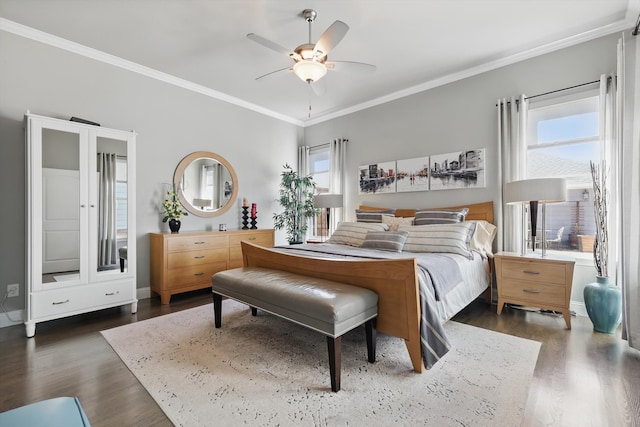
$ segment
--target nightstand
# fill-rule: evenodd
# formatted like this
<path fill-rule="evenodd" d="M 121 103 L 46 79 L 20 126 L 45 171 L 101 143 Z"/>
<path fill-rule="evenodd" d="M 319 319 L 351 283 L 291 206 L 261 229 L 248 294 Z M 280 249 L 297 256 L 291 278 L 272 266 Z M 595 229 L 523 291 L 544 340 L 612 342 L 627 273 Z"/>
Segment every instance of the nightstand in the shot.
<path fill-rule="evenodd" d="M 549 256 L 542 258 L 538 255 L 523 255 L 507 252 L 499 252 L 495 257 L 495 265 L 498 297 L 497 314 L 500 315 L 505 303 L 510 303 L 557 311 L 562 313 L 568 329 L 571 329 L 571 316 L 569 308 L 574 266 L 576 261 Z"/>

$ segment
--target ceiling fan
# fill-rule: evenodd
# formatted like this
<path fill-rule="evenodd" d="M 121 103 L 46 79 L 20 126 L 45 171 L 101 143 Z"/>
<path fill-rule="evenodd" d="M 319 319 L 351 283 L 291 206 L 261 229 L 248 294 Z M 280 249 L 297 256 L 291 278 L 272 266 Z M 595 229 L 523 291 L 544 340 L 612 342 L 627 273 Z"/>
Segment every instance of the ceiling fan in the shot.
<path fill-rule="evenodd" d="M 317 95 L 324 93 L 324 85 L 319 82 L 329 70 L 336 71 L 350 71 L 370 73 L 376 71 L 376 66 L 360 62 L 346 61 L 328 61 L 328 54 L 344 37 L 349 29 L 348 25 L 338 19 L 324 32 L 315 44 L 311 42 L 311 31 L 312 25 L 318 13 L 311 9 L 302 10 L 302 16 L 309 25 L 309 43 L 301 44 L 292 51 L 278 44 L 253 33 L 246 34 L 249 39 L 277 52 L 282 53 L 292 58 L 294 62 L 292 66 L 273 71 L 256 78 L 256 80 L 284 71 L 291 71 L 303 81 L 310 84 L 312 88 Z"/>

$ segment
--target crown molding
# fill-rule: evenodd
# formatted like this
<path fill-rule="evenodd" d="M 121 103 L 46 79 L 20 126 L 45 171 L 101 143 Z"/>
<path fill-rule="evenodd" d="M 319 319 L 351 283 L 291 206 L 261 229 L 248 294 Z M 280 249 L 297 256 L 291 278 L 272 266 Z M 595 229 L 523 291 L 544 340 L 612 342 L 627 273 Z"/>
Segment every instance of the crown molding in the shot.
<path fill-rule="evenodd" d="M 114 66 L 197 93 L 229 103 L 273 118 L 299 126 L 303 126 L 301 121 L 259 106 L 226 94 L 192 82 L 136 63 L 80 44 L 0 17 L 0 30 L 7 32 L 79 55 Z"/>

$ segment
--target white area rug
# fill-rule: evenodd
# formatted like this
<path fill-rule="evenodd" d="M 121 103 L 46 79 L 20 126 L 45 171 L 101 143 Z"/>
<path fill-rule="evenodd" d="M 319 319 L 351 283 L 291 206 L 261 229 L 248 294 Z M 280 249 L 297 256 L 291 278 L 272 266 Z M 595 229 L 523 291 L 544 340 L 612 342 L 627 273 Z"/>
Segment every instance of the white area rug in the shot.
<path fill-rule="evenodd" d="M 260 426 L 383 426 L 392 425 L 475 426 L 520 426 L 540 343 L 449 321 L 445 326 L 454 347 L 435 367 L 420 374 L 413 372 L 406 348 L 401 339 L 379 334 L 377 345 L 377 363 L 369 364 L 366 359 L 366 341 L 362 327 L 343 336 L 342 357 L 342 389 L 337 393 L 331 393 L 325 336 L 261 311 L 253 318 L 248 307 L 227 299 L 223 303 L 222 329 L 215 329 L 212 304 L 108 330 L 101 333 L 176 426 L 234 426 L 245 424 Z"/>

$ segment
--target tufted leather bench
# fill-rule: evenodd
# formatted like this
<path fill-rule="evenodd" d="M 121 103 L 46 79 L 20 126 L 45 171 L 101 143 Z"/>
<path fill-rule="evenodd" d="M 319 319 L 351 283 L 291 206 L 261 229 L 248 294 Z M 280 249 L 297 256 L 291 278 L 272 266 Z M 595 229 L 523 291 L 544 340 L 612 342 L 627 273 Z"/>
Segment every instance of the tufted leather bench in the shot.
<path fill-rule="evenodd" d="M 374 324 L 377 313 L 378 295 L 371 290 L 341 283 L 277 270 L 257 267 L 244 267 L 220 272 L 213 275 L 212 280 L 213 303 L 216 329 L 221 327 L 221 312 L 222 296 L 250 305 L 253 316 L 257 315 L 257 309 L 263 310 L 319 332 L 327 336 L 332 391 L 336 392 L 340 390 L 341 350 L 341 335 L 365 323 L 368 358 L 369 363 L 375 362 L 375 345 L 376 335 Z"/>

